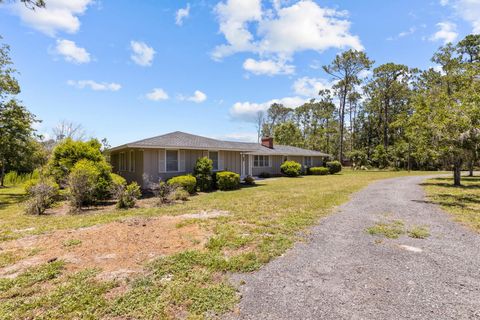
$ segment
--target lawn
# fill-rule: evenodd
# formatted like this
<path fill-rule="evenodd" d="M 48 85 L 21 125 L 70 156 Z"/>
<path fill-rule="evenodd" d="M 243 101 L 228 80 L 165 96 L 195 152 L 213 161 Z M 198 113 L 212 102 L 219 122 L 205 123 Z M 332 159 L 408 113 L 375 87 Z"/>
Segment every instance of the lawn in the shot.
<path fill-rule="evenodd" d="M 203 210 L 225 210 L 231 215 L 208 219 L 186 219 L 178 227 L 196 223 L 213 234 L 202 249 L 188 250 L 171 255 L 159 257 L 145 265 L 145 273 L 129 281 L 126 285 L 115 282 L 98 281 L 95 276 L 100 270 L 84 270 L 78 273 L 70 274 L 65 271 L 65 262 L 57 261 L 39 266 L 13 279 L 0 279 L 0 319 L 33 318 L 131 318 L 146 319 L 188 317 L 194 319 L 231 310 L 238 300 L 235 288 L 229 283 L 226 274 L 230 272 L 247 272 L 256 270 L 273 258 L 282 254 L 304 235 L 302 231 L 333 211 L 334 207 L 346 201 L 352 193 L 379 179 L 410 175 L 406 172 L 362 172 L 345 171 L 340 174 L 329 176 L 309 176 L 297 178 L 276 178 L 259 181 L 256 186 L 242 188 L 236 191 L 208 193 L 195 196 L 185 203 L 164 207 L 74 215 L 37 217 L 24 215 L 16 201 L 23 199 L 21 188 L 0 189 L 0 224 L 3 240 L 22 237 L 28 234 L 102 224 L 128 217 L 151 217 L 197 213 Z M 6 257 L 4 264 L 11 260 L 15 262 L 16 257 Z M 428 173 L 411 172 L 415 175 Z"/>
<path fill-rule="evenodd" d="M 453 185 L 453 180 L 450 178 L 441 178 L 431 179 L 425 182 L 424 185 L 430 201 L 439 205 L 448 212 L 452 214 L 455 220 L 464 224 L 479 232 L 480 232 L 480 177 L 462 177 L 462 186 L 457 187 Z"/>

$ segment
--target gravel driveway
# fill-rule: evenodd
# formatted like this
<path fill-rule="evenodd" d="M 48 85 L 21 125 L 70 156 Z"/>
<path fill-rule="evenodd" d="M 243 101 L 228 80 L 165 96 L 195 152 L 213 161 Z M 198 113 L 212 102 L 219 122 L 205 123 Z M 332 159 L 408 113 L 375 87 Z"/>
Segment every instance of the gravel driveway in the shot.
<path fill-rule="evenodd" d="M 338 212 L 322 220 L 320 224 L 314 227 L 308 241 L 296 245 L 293 249 L 255 273 L 234 276 L 232 280 L 246 283 L 239 286 L 243 296 L 238 311 L 226 317 L 234 319 L 480 319 L 480 235 L 452 221 L 450 216 L 434 205 L 425 202 L 424 193 L 419 185 L 426 177 L 403 177 L 376 182 L 355 194 L 349 202 L 338 208 Z M 404 235 L 398 239 L 385 239 L 378 244 L 379 237 L 367 234 L 364 230 L 378 222 L 387 222 L 394 219 L 401 219 L 407 228 L 416 225 L 427 225 L 432 236 L 426 239 L 414 239 Z"/>

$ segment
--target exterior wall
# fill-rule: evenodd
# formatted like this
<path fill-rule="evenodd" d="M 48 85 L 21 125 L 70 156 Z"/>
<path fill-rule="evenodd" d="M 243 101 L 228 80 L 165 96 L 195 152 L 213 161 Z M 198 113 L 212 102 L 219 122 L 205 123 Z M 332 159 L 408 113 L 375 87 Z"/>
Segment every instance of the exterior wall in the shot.
<path fill-rule="evenodd" d="M 124 150 L 118 151 L 111 154 L 110 158 L 110 162 L 112 166 L 112 171 L 120 175 L 126 179 L 128 183 L 135 181 L 142 187 L 143 182 L 144 160 L 144 155 L 142 150 L 134 149 L 126 149 Z M 119 155 L 124 151 L 126 158 L 126 169 L 121 171 L 119 163 L 120 159 Z M 134 157 L 135 165 L 133 171 L 130 171 L 130 159 L 129 155 L 132 150 L 134 153 Z"/>
<path fill-rule="evenodd" d="M 253 167 L 253 162 L 252 165 L 252 174 L 253 176 L 257 176 L 261 174 L 262 173 L 268 173 L 272 175 L 277 175 L 281 174 L 280 167 L 283 162 L 284 158 L 283 156 L 270 156 L 269 167 Z M 252 157 L 252 163 L 253 161 L 253 155 Z"/>

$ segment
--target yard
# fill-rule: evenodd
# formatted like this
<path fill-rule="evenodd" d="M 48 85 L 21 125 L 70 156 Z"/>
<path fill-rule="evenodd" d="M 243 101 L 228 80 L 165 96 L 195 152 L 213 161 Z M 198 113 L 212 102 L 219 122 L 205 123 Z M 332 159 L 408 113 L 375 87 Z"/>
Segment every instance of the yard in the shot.
<path fill-rule="evenodd" d="M 256 185 L 235 191 L 200 194 L 183 203 L 159 208 L 138 208 L 126 211 L 108 210 L 71 215 L 28 216 L 22 213 L 23 192 L 21 187 L 0 188 L 0 272 L 4 274 L 0 281 L 0 319 L 34 318 L 44 319 L 61 318 L 199 318 L 232 310 L 239 299 L 237 291 L 227 280 L 228 272 L 247 272 L 256 270 L 273 258 L 282 254 L 303 236 L 301 232 L 332 211 L 334 207 L 346 201 L 352 193 L 376 180 L 407 175 L 407 172 L 345 171 L 340 174 L 327 176 L 309 176 L 297 178 L 275 178 L 259 181 Z M 429 190 L 447 186 L 427 186 Z M 412 172 L 413 175 L 433 173 Z M 471 180 L 472 186 L 479 181 Z M 471 187 L 472 192 L 479 190 Z"/>

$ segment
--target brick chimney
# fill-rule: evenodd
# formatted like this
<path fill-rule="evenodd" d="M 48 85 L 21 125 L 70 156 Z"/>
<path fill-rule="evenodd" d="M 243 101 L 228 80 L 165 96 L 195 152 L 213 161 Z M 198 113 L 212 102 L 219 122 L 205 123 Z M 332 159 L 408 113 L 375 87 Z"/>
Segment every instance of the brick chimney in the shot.
<path fill-rule="evenodd" d="M 261 140 L 261 145 L 268 148 L 273 149 L 273 138 L 271 137 L 262 137 Z"/>

